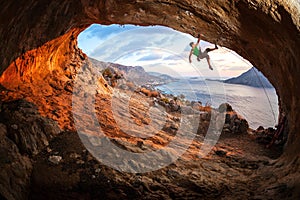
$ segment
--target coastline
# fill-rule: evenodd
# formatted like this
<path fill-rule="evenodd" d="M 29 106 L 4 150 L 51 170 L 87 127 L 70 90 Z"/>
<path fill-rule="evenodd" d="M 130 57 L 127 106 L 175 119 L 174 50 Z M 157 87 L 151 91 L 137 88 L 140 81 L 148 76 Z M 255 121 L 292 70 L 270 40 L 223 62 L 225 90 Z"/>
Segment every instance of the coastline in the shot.
<path fill-rule="evenodd" d="M 260 126 L 269 127 L 274 127 L 277 123 L 277 117 L 279 112 L 278 103 L 278 98 L 274 89 L 270 88 L 265 89 L 248 86 L 237 84 L 228 84 L 223 82 L 222 80 L 210 79 L 201 80 L 193 79 L 192 80 L 186 79 L 185 80 L 181 79 L 182 80 L 175 81 L 171 83 L 156 85 L 154 88 L 164 94 L 177 96 L 181 94 L 185 96 L 187 101 L 199 101 L 204 104 L 212 102 L 211 106 L 216 109 L 220 104 L 224 103 L 228 103 L 239 113 L 245 118 L 249 121 L 250 127 L 255 129 Z M 185 84 L 188 80 L 191 85 L 189 86 Z M 225 92 L 219 91 L 223 88 L 220 87 L 224 87 Z M 255 102 L 260 102 L 259 104 L 255 104 Z M 194 93 L 191 95 L 189 94 Z"/>

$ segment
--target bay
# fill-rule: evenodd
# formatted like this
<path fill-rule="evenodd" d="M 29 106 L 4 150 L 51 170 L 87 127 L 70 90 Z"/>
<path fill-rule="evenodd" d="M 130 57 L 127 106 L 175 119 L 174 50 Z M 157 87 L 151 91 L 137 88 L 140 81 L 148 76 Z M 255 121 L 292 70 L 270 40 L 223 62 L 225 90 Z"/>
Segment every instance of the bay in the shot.
<path fill-rule="evenodd" d="M 186 78 L 163 85 L 156 86 L 156 88 L 167 94 L 172 94 L 177 96 L 183 94 L 188 101 L 201 101 L 203 105 L 208 104 L 215 108 L 216 108 L 222 103 L 226 102 L 230 104 L 236 112 L 237 112 L 248 121 L 250 128 L 255 129 L 260 126 L 266 127 L 273 127 L 277 124 L 278 112 L 278 98 L 274 88 L 259 88 L 235 84 L 229 84 L 214 80 L 206 80 L 194 78 Z"/>

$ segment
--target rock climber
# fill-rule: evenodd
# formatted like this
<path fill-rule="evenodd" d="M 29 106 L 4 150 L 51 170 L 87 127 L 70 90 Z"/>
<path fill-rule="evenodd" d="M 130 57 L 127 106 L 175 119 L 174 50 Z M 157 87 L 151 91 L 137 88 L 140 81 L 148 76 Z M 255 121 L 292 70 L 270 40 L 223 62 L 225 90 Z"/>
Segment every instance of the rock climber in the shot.
<path fill-rule="evenodd" d="M 195 42 L 191 42 L 190 45 L 192 48 L 189 55 L 189 60 L 190 64 L 192 61 L 191 59 L 192 55 L 193 55 L 197 56 L 197 60 L 200 61 L 200 59 L 202 59 L 206 58 L 207 62 L 209 66 L 209 69 L 213 70 L 213 69 L 210 62 L 210 58 L 208 54 L 208 52 L 218 49 L 217 45 L 215 43 L 215 48 L 206 48 L 203 53 L 201 50 L 201 46 L 200 48 L 199 42 L 200 44 L 200 38 L 201 34 L 198 34 L 198 39 L 196 44 L 193 43 Z M 199 49 L 198 50 L 198 45 L 199 45 Z"/>

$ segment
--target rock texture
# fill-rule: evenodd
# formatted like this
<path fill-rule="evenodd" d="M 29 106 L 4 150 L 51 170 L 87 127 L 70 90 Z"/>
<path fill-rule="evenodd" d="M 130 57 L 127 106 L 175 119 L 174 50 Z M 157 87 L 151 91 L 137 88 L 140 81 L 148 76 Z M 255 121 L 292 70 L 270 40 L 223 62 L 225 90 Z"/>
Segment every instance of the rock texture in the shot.
<path fill-rule="evenodd" d="M 29 196 L 31 174 L 33 166 L 33 157 L 46 147 L 49 145 L 50 139 L 58 135 L 61 131 L 56 122 L 52 120 L 43 117 L 38 113 L 37 108 L 33 104 L 23 100 L 13 101 L 14 102 L 2 103 L 0 111 L 0 173 L 0 192 L 4 199 L 25 199 Z"/>
<path fill-rule="evenodd" d="M 300 163 L 299 155 L 300 135 L 299 112 L 300 100 L 299 96 L 300 86 L 299 72 L 300 50 L 300 31 L 299 2 L 290 0 L 259 0 L 217 1 L 205 0 L 201 1 L 187 0 L 150 0 L 146 1 L 132 0 L 108 0 L 104 1 L 94 0 L 71 1 L 65 0 L 57 1 L 35 0 L 23 1 L 1 1 L 0 3 L 1 10 L 0 19 L 0 70 L 1 76 L 0 83 L 8 88 L 14 99 L 22 98 L 32 90 L 32 95 L 24 98 L 40 105 L 39 109 L 43 115 L 59 121 L 61 127 L 71 130 L 70 121 L 63 116 L 69 116 L 71 98 L 62 91 L 72 92 L 72 77 L 86 58 L 77 47 L 76 40 L 78 34 L 92 23 L 113 24 L 164 25 L 195 36 L 200 32 L 204 32 L 207 40 L 213 42 L 218 39 L 219 44 L 234 50 L 255 65 L 270 81 L 275 88 L 280 98 L 280 109 L 286 113 L 288 125 L 284 129 L 289 132 L 288 139 L 284 153 L 275 164 L 265 168 L 264 175 L 253 180 L 265 184 L 257 189 L 261 194 L 281 199 L 280 192 L 288 190 L 291 199 L 299 197 L 299 171 L 298 167 Z M 18 151 L 7 137 L 1 138 L 1 142 L 5 147 L 3 152 L 8 159 L 11 151 L 16 152 L 15 161 L 16 165 L 27 170 L 31 170 L 30 164 L 17 164 L 27 162 L 17 154 Z M 17 195 L 23 195 L 22 191 L 26 190 L 18 180 L 28 181 L 29 177 L 21 173 L 14 186 Z M 10 190 L 1 189 L 6 198 L 21 198 L 22 196 L 9 196 Z M 197 190 L 202 189 L 187 181 L 186 185 Z M 12 169 L 4 165 L 8 174 L 13 174 Z M 5 184 L 9 183 L 9 179 L 3 179 Z M 53 82 L 45 87 L 44 80 L 48 83 Z M 49 100 L 57 104 L 49 104 Z M 272 178 L 271 170 L 276 178 Z M 38 100 L 44 101 L 39 104 Z"/>
<path fill-rule="evenodd" d="M 25 199 L 28 195 L 30 188 L 30 179 L 32 168 L 32 164 L 29 158 L 26 156 L 21 155 L 18 148 L 14 142 L 7 137 L 7 128 L 4 124 L 0 124 L 0 143 L 1 147 L 0 154 L 1 158 L 0 163 L 0 183 L 1 199 Z"/>
<path fill-rule="evenodd" d="M 23 100 L 19 100 L 11 102 L 2 104 L 0 122 L 5 124 L 8 128 L 8 132 L 7 136 L 18 146 L 20 153 L 29 155 L 30 156 L 36 155 L 38 153 L 46 146 L 48 146 L 49 142 L 52 137 L 56 136 L 60 133 L 60 129 L 55 121 L 41 117 L 40 116 L 36 107 L 32 104 Z"/>
<path fill-rule="evenodd" d="M 121 199 L 233 199 L 265 199 L 264 195 L 255 191 L 261 188 L 267 190 L 271 193 L 276 193 L 278 197 L 285 198 L 290 189 L 289 186 L 282 184 L 277 184 L 275 188 L 265 188 L 260 180 L 270 179 L 274 180 L 279 177 L 270 173 L 266 173 L 263 178 L 255 173 L 263 168 L 270 169 L 271 164 L 268 158 L 261 153 L 262 148 L 251 140 L 243 138 L 236 139 L 228 138 L 225 139 L 217 145 L 206 159 L 191 158 L 193 151 L 198 149 L 199 145 L 195 143 L 192 150 L 186 155 L 169 166 L 153 172 L 136 174 L 120 172 L 110 168 L 100 163 L 88 153 L 82 144 L 76 132 L 65 132 L 51 142 L 49 147 L 52 151 L 43 151 L 37 156 L 32 175 L 32 189 L 30 195 L 30 199 Z M 120 143 L 123 147 L 135 152 L 140 152 L 144 148 L 129 142 Z M 49 162 L 49 158 L 55 153 L 64 159 L 57 164 Z M 243 153 L 243 148 L 239 148 L 241 144 L 252 148 Z M 165 135 L 162 134 L 160 139 L 164 139 Z"/>

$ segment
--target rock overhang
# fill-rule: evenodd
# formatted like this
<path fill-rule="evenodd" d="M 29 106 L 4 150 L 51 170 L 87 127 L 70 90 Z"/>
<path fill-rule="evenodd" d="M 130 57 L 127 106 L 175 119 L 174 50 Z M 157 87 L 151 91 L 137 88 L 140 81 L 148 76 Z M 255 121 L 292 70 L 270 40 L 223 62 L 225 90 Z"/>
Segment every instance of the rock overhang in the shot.
<path fill-rule="evenodd" d="M 203 1 L 185 0 L 149 0 L 145 1 L 133 0 L 109 0 L 105 1 L 95 0 L 67 1 L 35 1 L 31 0 L 25 2 L 5 1 L 1 2 L 2 8 L 0 24 L 0 43 L 2 47 L 0 51 L 1 74 L 18 59 L 19 68 L 10 75 L 20 78 L 25 73 L 28 77 L 44 75 L 62 67 L 68 66 L 68 61 L 76 51 L 72 51 L 78 43 L 74 39 L 82 31 L 93 23 L 105 24 L 131 24 L 147 26 L 152 25 L 163 25 L 195 36 L 200 32 L 205 32 L 206 40 L 213 42 L 218 38 L 220 44 L 237 52 L 261 70 L 275 87 L 280 100 L 280 108 L 287 113 L 290 133 L 285 156 L 292 161 L 299 151 L 297 147 L 300 143 L 299 129 L 300 81 L 298 77 L 300 70 L 299 62 L 300 58 L 300 31 L 299 2 L 295 1 L 271 0 L 266 1 L 254 0 L 225 1 L 221 0 L 215 1 L 207 0 Z M 48 64 L 36 64 L 38 59 L 46 62 Z M 2 83 L 11 81 L 16 77 L 10 79 L 3 79 Z M 55 52 L 66 57 L 54 56 Z M 24 54 L 29 55 L 22 61 Z M 35 52 L 30 55 L 30 51 Z"/>

